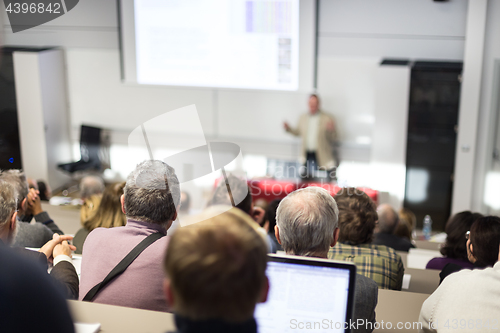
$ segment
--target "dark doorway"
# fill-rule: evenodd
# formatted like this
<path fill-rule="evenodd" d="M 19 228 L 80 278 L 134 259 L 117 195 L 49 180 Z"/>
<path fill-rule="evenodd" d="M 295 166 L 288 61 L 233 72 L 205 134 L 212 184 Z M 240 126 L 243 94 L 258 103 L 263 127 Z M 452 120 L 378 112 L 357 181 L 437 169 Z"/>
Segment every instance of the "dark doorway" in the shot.
<path fill-rule="evenodd" d="M 406 166 L 406 184 L 404 206 L 414 212 L 417 218 L 417 227 L 421 228 L 424 215 L 430 215 L 433 221 L 433 230 L 443 230 L 451 211 L 451 202 L 453 183 L 459 104 L 462 67 L 462 63 L 456 62 L 415 62 L 411 74 Z"/>

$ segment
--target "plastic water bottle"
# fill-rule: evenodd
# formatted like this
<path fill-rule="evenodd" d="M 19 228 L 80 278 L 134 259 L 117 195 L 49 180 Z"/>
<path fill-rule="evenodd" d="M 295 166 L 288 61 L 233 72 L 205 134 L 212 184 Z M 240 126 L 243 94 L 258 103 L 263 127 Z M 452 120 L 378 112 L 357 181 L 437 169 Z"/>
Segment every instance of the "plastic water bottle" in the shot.
<path fill-rule="evenodd" d="M 423 225 L 423 234 L 425 239 L 428 240 L 429 240 L 431 236 L 432 226 L 432 220 L 430 216 L 428 215 L 427 214 L 424 218 Z"/>

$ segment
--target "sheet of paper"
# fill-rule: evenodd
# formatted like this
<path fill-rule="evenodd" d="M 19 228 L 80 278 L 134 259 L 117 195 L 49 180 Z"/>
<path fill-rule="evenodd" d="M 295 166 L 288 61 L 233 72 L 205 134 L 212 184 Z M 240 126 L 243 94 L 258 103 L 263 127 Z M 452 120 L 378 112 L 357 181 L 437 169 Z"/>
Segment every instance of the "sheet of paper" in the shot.
<path fill-rule="evenodd" d="M 402 289 L 409 289 L 411 277 L 411 274 L 404 274 L 402 284 Z"/>
<path fill-rule="evenodd" d="M 101 325 L 100 323 L 94 323 L 90 324 L 88 323 L 74 323 L 75 329 L 75 333 L 97 333 L 100 331 Z"/>

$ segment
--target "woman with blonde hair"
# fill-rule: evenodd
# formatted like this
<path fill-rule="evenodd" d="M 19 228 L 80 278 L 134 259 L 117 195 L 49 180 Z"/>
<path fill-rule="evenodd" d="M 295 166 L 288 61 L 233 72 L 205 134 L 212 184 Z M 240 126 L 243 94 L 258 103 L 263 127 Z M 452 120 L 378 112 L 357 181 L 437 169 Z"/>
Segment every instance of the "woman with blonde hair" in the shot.
<path fill-rule="evenodd" d="M 93 207 L 88 214 L 84 214 L 82 209 L 81 215 L 83 228 L 78 231 L 73 239 L 73 243 L 77 249 L 74 253 L 81 254 L 82 252 L 84 243 L 86 238 L 91 231 L 98 227 L 107 228 L 122 226 L 126 225 L 126 218 L 121 209 L 120 197 L 122 196 L 125 182 L 110 184 L 106 187 L 99 202 L 98 198 L 91 197 L 88 203 L 92 203 Z"/>

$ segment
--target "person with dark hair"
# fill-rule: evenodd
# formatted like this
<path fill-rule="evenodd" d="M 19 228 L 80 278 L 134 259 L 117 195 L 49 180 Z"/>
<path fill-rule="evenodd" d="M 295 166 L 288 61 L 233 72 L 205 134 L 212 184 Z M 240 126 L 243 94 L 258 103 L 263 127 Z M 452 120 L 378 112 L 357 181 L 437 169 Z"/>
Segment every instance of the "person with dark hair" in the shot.
<path fill-rule="evenodd" d="M 221 180 L 216 188 L 213 196 L 209 203 L 209 206 L 216 205 L 230 205 L 234 202 L 236 207 L 249 215 L 260 225 L 263 223 L 265 212 L 262 208 L 254 206 L 252 195 L 249 187 L 246 181 L 231 174 L 227 175 L 227 181 L 231 190 L 232 199 L 228 192 L 226 183 L 224 179 Z"/>
<path fill-rule="evenodd" d="M 500 242 L 500 217 L 494 216 L 485 216 L 477 219 L 472 225 L 467 237 L 467 252 L 469 261 L 477 268 L 481 268 L 492 267 L 497 262 L 498 258 Z"/>
<path fill-rule="evenodd" d="M 451 216 L 447 222 L 445 228 L 445 232 L 447 235 L 444 245 L 439 252 L 445 257 L 439 257 L 431 259 L 426 265 L 426 269 L 431 269 L 442 270 L 446 265 L 450 263 L 458 265 L 462 268 L 473 268 L 473 264 L 468 259 L 466 243 L 466 232 L 470 231 L 472 224 L 479 218 L 483 216 L 478 213 L 473 213 L 469 211 L 464 211 Z"/>
<path fill-rule="evenodd" d="M 268 240 L 271 246 L 271 253 L 275 253 L 278 251 L 283 251 L 281 244 L 277 240 L 275 235 L 276 217 L 276 213 L 279 205 L 282 199 L 276 199 L 269 203 L 266 213 L 267 221 L 269 222 L 268 227 Z"/>
<path fill-rule="evenodd" d="M 124 227 L 104 228 L 96 228 L 88 235 L 83 249 L 81 270 L 80 289 L 80 300 L 158 311 L 168 311 L 169 307 L 163 292 L 163 272 L 161 263 L 170 237 L 164 237 L 176 217 L 180 202 L 180 188 L 178 179 L 173 168 L 161 161 L 149 160 L 139 164 L 133 172 L 128 176 L 121 200 L 122 210 L 128 219 Z M 131 259 L 128 266 L 119 264 L 126 257 Z M 122 273 L 112 277 L 108 274 L 115 269 Z M 135 257 L 131 255 L 137 251 L 139 255 Z M 100 284 L 105 280 L 110 282 L 106 284 Z"/>
<path fill-rule="evenodd" d="M 38 180 L 37 183 L 40 199 L 42 201 L 49 201 L 52 195 L 50 188 L 44 181 L 40 180 Z"/>
<path fill-rule="evenodd" d="M 387 246 L 397 251 L 401 251 L 408 252 L 410 248 L 416 247 L 407 239 L 398 236 L 394 234 L 395 231 L 400 222 L 398 215 L 394 209 L 390 205 L 386 204 L 383 204 L 378 207 L 377 213 L 379 218 L 378 223 L 375 229 L 374 239 L 372 243 L 374 244 Z"/>
<path fill-rule="evenodd" d="M 283 128 L 289 133 L 295 136 L 300 136 L 302 139 L 302 163 L 304 163 L 307 171 L 302 176 L 306 178 L 314 178 L 314 172 L 319 168 L 327 171 L 328 179 L 336 179 L 334 170 L 338 165 L 338 161 L 334 154 L 337 137 L 337 133 L 333 116 L 320 110 L 320 101 L 318 95 L 311 94 L 308 101 L 309 109 L 308 113 L 301 115 L 297 128 L 291 127 L 286 121 Z"/>
<path fill-rule="evenodd" d="M 91 231 L 97 228 L 107 228 L 123 226 L 126 224 L 126 218 L 124 213 L 122 212 L 120 200 L 124 192 L 125 182 L 121 182 L 108 185 L 105 189 L 100 200 L 100 202 L 96 209 L 91 212 L 89 217 L 82 221 L 81 222 L 83 227 L 77 231 L 73 240 L 73 244 L 76 248 L 75 254 L 81 254 L 83 249 L 84 243 L 87 237 Z"/>
<path fill-rule="evenodd" d="M 366 193 L 354 188 L 343 188 L 334 196 L 339 210 L 339 228 L 340 230 L 338 242 L 335 246 L 330 248 L 327 258 L 337 260 L 350 261 L 356 264 L 358 273 L 374 280 L 378 284 L 379 288 L 386 289 L 401 290 L 404 271 L 403 264 L 401 258 L 393 249 L 383 245 L 379 245 L 371 244 L 373 239 L 374 229 L 378 219 L 375 203 L 369 197 Z"/>

